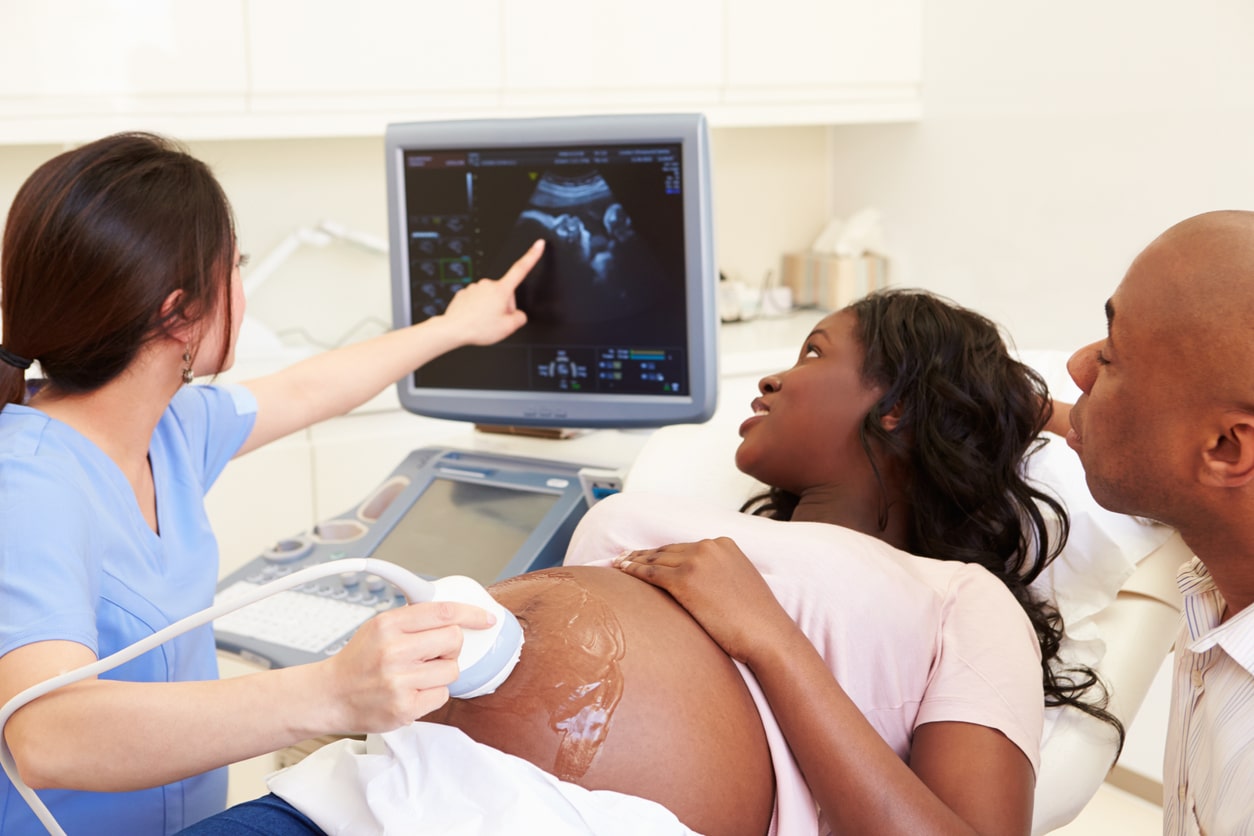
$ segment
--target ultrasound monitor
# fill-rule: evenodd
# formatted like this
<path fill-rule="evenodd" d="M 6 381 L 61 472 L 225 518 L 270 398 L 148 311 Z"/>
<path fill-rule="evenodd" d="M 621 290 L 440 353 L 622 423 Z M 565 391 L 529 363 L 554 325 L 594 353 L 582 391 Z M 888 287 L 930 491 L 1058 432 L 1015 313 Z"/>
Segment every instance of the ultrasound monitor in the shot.
<path fill-rule="evenodd" d="M 517 304 L 528 315 L 527 325 L 499 344 L 459 348 L 426 364 L 398 383 L 400 405 L 414 413 L 486 424 L 560 428 L 645 427 L 701 422 L 712 415 L 716 399 L 716 275 L 712 237 L 708 128 L 701 114 L 666 114 L 420 122 L 389 125 L 386 132 L 387 174 L 394 325 L 403 327 L 443 313 L 454 293 L 480 277 L 498 278 L 538 237 L 546 240 L 545 256 L 517 290 Z"/>

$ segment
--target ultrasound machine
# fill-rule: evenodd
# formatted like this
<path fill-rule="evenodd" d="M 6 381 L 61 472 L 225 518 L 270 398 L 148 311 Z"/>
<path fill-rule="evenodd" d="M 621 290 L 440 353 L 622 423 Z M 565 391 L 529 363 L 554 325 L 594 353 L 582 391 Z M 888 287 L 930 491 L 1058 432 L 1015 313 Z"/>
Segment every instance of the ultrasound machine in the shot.
<path fill-rule="evenodd" d="M 545 256 L 517 290 L 517 304 L 529 316 L 526 326 L 496 345 L 460 348 L 430 362 L 398 383 L 399 404 L 415 414 L 511 428 L 645 428 L 706 421 L 716 402 L 716 275 L 712 238 L 708 127 L 700 114 L 667 114 L 477 120 L 394 124 L 387 128 L 385 143 L 394 326 L 401 327 L 441 314 L 454 294 L 479 277 L 499 277 L 538 237 L 546 240 Z M 380 557 L 425 578 L 464 574 L 483 584 L 560 563 L 571 533 L 590 503 L 617 489 L 615 474 L 568 461 L 428 446 L 409 453 L 375 489 L 341 514 L 277 542 L 219 583 L 217 602 L 246 597 L 260 585 L 307 567 L 348 558 Z M 295 587 L 216 619 L 217 646 L 266 667 L 288 666 L 333 655 L 373 614 L 404 604 L 406 598 L 383 577 L 349 570 Z"/>

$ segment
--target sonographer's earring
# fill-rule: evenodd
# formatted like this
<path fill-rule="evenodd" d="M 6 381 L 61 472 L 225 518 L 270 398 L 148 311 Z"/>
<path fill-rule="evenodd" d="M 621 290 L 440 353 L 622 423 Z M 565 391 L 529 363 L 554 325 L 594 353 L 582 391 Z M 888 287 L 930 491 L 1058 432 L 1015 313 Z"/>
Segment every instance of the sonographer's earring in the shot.
<path fill-rule="evenodd" d="M 190 345 L 186 345 L 183 357 L 184 366 L 182 370 L 182 380 L 183 384 L 187 385 L 192 383 L 194 376 L 192 365 L 192 357 Z"/>

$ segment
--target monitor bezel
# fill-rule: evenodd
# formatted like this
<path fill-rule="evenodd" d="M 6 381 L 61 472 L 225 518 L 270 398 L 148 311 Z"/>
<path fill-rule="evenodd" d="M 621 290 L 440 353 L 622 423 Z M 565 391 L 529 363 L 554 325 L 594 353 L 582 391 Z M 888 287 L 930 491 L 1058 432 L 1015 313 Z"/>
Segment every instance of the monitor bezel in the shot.
<path fill-rule="evenodd" d="M 708 123 L 702 114 L 621 114 L 598 116 L 503 118 L 401 123 L 389 124 L 385 134 L 393 322 L 397 329 L 411 324 L 411 291 L 407 242 L 403 159 L 407 151 L 418 149 L 447 150 L 642 142 L 677 143 L 681 148 L 683 204 L 688 395 L 644 395 L 418 387 L 409 373 L 397 383 L 399 404 L 410 412 L 431 417 L 494 425 L 570 428 L 630 428 L 706 422 L 714 412 L 717 398 L 717 272 L 714 255 Z"/>

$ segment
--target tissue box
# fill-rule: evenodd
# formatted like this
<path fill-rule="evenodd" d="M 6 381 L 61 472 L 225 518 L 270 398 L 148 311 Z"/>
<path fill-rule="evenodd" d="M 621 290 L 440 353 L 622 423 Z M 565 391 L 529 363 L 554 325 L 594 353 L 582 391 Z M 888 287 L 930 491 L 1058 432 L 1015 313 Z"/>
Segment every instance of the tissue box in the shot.
<path fill-rule="evenodd" d="M 781 283 L 791 289 L 795 306 L 804 307 L 816 307 L 827 310 L 838 310 L 871 291 L 886 287 L 888 282 L 888 260 L 877 253 L 868 253 L 858 256 L 840 256 L 833 254 L 808 251 L 785 254 L 782 259 Z"/>

